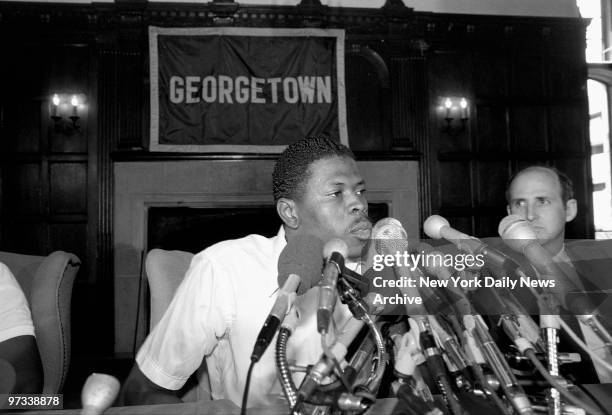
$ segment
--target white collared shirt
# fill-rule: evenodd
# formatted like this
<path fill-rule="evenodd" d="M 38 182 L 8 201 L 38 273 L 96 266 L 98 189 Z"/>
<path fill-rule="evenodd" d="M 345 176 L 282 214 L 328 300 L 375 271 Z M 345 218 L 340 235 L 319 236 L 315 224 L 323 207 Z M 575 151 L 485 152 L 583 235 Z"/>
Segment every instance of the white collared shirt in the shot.
<path fill-rule="evenodd" d="M 7 266 L 0 262 L 0 342 L 16 337 L 26 335 L 35 335 L 31 314 L 26 298 L 19 284 Z"/>
<path fill-rule="evenodd" d="M 276 298 L 278 257 L 286 244 L 283 227 L 275 237 L 268 238 L 258 235 L 250 235 L 241 239 L 220 242 L 195 255 L 185 277 L 163 317 L 144 342 L 136 358 L 140 370 L 153 382 L 167 389 L 179 390 L 206 357 L 213 399 L 229 399 L 240 406 L 251 355 L 256 338 Z M 287 348 L 288 359 L 298 365 L 314 364 L 321 356 L 320 337 L 316 330 L 316 311 L 312 307 L 317 296 L 316 289 L 312 289 L 300 298 L 303 308 L 313 312 L 302 311 L 300 324 L 290 339 Z M 253 370 L 248 399 L 248 406 L 271 405 L 281 394 L 274 358 L 275 339 Z M 349 314 L 347 307 L 338 305 L 333 316 L 339 327 Z"/>
<path fill-rule="evenodd" d="M 606 361 L 612 363 L 612 358 L 605 344 L 593 330 L 593 329 L 579 319 L 578 318 L 579 325 L 581 329 L 585 343 L 593 352 Z M 565 249 L 565 245 L 553 258 L 553 261 L 561 267 L 565 273 L 569 276 L 573 283 L 577 285 L 579 289 L 584 290 L 584 288 L 576 271 Z M 612 371 L 611 371 L 599 364 L 593 364 L 594 367 L 601 383 L 612 383 Z"/>

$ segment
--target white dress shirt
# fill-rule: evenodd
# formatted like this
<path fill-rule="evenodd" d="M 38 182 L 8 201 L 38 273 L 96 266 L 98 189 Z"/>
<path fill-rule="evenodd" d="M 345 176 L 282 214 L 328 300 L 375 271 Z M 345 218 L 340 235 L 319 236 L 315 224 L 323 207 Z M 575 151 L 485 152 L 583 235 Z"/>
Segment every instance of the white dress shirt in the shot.
<path fill-rule="evenodd" d="M 17 281 L 9 269 L 4 264 L 0 263 L 0 342 L 19 336 L 28 335 L 35 335 L 34 328 L 28 303 L 22 290 Z"/>
<path fill-rule="evenodd" d="M 146 339 L 136 357 L 140 370 L 153 382 L 167 389 L 179 390 L 206 357 L 213 399 L 229 399 L 240 406 L 251 355 L 256 338 L 276 298 L 278 257 L 286 244 L 283 227 L 275 237 L 268 238 L 258 235 L 250 235 L 241 239 L 220 242 L 195 255 L 185 277 L 163 317 Z M 312 289 L 299 299 L 301 309 L 299 326 L 291 337 L 287 347 L 288 359 L 298 365 L 314 364 L 321 356 L 320 337 L 316 330 L 316 307 L 317 289 Z M 249 392 L 248 407 L 272 404 L 281 394 L 274 358 L 275 339 L 253 370 Z M 334 318 L 339 328 L 350 313 L 345 306 L 337 304 Z"/>

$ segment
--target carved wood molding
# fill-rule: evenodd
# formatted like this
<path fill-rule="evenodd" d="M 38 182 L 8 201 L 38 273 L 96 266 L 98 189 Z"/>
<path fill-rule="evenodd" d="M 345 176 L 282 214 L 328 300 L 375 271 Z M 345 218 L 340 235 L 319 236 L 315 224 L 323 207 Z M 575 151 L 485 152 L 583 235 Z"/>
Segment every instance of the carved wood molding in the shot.
<path fill-rule="evenodd" d="M 447 14 L 416 12 L 397 0 L 387 0 L 381 8 L 354 8 L 332 7 L 322 5 L 319 0 L 302 0 L 297 6 L 267 6 L 245 5 L 229 0 L 215 0 L 208 3 L 156 3 L 137 1 L 119 1 L 115 3 L 74 4 L 56 3 L 0 3 L 0 27 L 50 30 L 68 32 L 113 29 L 144 29 L 148 25 L 171 26 L 212 26 L 219 25 L 257 27 L 344 27 L 348 34 L 362 35 L 375 34 L 390 39 L 396 37 L 405 39 L 419 36 L 434 39 L 455 39 L 456 43 L 469 43 L 475 40 L 490 41 L 504 39 L 528 39 L 548 42 L 563 39 L 576 39 L 576 33 L 583 31 L 587 21 L 583 19 Z"/>

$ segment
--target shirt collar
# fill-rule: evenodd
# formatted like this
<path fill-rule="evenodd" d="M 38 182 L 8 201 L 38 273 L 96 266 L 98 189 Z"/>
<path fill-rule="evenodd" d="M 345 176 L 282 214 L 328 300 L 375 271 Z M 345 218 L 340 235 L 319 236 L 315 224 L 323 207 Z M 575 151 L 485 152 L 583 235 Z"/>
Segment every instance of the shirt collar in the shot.
<path fill-rule="evenodd" d="M 559 252 L 556 253 L 553 257 L 553 262 L 557 263 L 561 262 L 570 263 L 572 262 L 568 255 L 568 254 L 565 248 L 564 242 Z"/>

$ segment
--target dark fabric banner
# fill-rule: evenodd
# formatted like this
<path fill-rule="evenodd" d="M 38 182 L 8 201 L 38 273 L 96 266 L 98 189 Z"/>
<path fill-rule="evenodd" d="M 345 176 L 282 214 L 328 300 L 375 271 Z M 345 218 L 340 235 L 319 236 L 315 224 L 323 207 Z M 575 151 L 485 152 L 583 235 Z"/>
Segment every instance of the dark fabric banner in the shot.
<path fill-rule="evenodd" d="M 344 31 L 335 29 L 175 28 L 150 27 L 151 130 L 150 151 L 203 152 L 280 152 L 287 145 L 306 136 L 325 135 L 347 144 L 344 80 Z"/>

